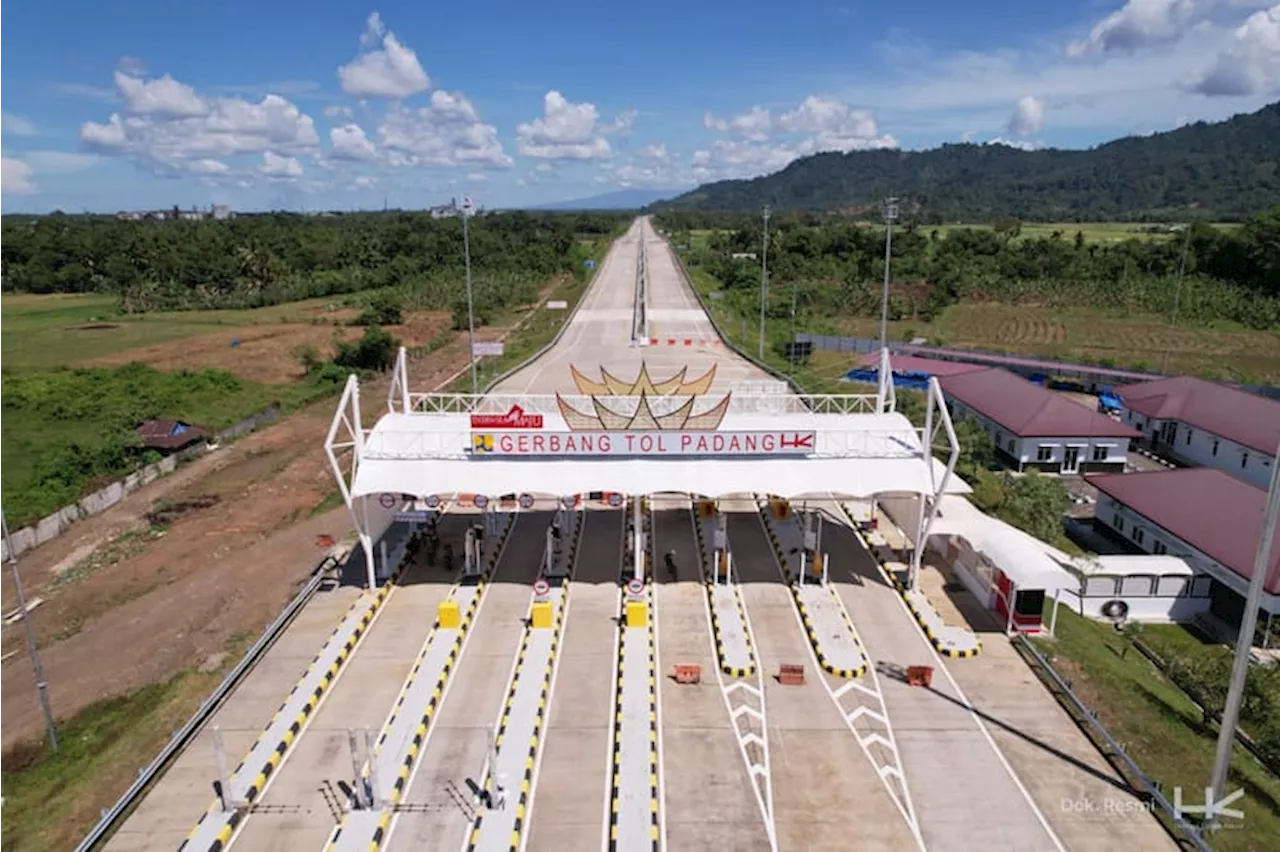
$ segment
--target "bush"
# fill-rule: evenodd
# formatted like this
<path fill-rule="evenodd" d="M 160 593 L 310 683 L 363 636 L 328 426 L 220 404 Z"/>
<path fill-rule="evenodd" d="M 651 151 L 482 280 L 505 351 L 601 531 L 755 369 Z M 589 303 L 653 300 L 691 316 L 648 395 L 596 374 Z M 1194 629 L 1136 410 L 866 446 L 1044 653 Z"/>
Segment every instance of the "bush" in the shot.
<path fill-rule="evenodd" d="M 368 305 L 356 320 L 356 324 L 366 326 L 400 325 L 403 320 L 403 309 L 402 302 L 399 296 L 393 293 L 384 292 L 373 296 Z"/>
<path fill-rule="evenodd" d="M 379 325 L 369 325 L 359 340 L 351 343 L 343 341 L 336 342 L 337 351 L 333 361 L 335 365 L 353 370 L 368 370 L 385 371 L 394 363 L 400 342 Z"/>

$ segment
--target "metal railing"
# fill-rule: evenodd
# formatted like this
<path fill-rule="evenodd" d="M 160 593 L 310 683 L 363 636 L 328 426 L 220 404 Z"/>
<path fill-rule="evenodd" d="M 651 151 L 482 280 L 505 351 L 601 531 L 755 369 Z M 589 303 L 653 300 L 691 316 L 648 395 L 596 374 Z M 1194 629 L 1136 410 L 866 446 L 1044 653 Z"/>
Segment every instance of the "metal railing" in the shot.
<path fill-rule="evenodd" d="M 329 569 L 340 564 L 331 554 L 319 563 L 306 583 L 245 654 L 236 666 L 201 704 L 198 710 L 172 737 L 156 758 L 139 772 L 136 780 L 111 808 L 104 811 L 99 821 L 76 848 L 76 852 L 87 852 L 106 840 L 124 815 L 130 810 L 167 766 L 193 739 L 270 647 L 319 588 Z"/>
<path fill-rule="evenodd" d="M 526 414 L 559 414 L 561 410 L 555 394 L 483 394 L 413 393 L 409 395 L 411 414 L 480 414 L 503 415 L 517 407 Z M 790 414 L 863 414 L 876 412 L 876 396 L 864 394 L 840 394 L 836 395 L 776 393 L 760 394 L 730 393 L 728 412 L 749 413 L 760 412 Z M 644 397 L 654 415 L 668 414 L 688 403 L 688 395 Z M 608 408 L 620 414 L 635 413 L 640 401 L 639 396 L 608 396 Z M 579 394 L 563 395 L 558 398 L 578 412 L 594 412 L 593 397 Z M 695 413 L 711 408 L 718 400 L 697 406 Z"/>
<path fill-rule="evenodd" d="M 1110 748 L 1112 755 L 1122 766 L 1123 775 L 1134 782 L 1133 786 L 1140 792 L 1150 796 L 1151 800 L 1164 814 L 1175 828 L 1198 852 L 1212 852 L 1198 828 L 1189 823 L 1163 794 L 1160 783 L 1149 776 L 1142 770 L 1124 748 L 1097 719 L 1095 713 L 1074 692 L 1068 684 L 1025 636 L 1018 634 L 1011 639 L 1016 649 L 1027 655 L 1054 683 L 1062 695 L 1070 702 L 1092 731 Z"/>

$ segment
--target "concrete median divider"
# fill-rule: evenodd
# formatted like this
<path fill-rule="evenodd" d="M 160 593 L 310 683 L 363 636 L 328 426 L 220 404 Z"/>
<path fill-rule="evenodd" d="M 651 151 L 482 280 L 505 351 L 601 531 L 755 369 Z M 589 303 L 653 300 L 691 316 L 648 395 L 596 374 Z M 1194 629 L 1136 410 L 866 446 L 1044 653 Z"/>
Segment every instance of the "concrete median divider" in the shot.
<path fill-rule="evenodd" d="M 748 678 L 754 676 L 756 670 L 755 665 L 736 665 L 729 659 L 720 619 L 717 615 L 717 606 L 710 562 L 712 555 L 708 553 L 703 525 L 714 520 L 714 514 L 709 518 L 702 516 L 701 511 L 695 518 L 694 528 L 699 552 L 700 564 L 709 608 L 712 632 L 717 655 L 717 662 L 723 674 L 735 678 Z M 743 631 L 749 645 L 754 644 L 746 627 L 747 623 L 744 606 L 735 584 L 730 584 Z"/>
<path fill-rule="evenodd" d="M 848 519 L 855 535 L 863 546 L 875 559 L 883 577 L 897 590 L 920 628 L 936 651 L 943 657 L 961 659 L 975 657 L 982 651 L 981 641 L 974 632 L 966 628 L 947 624 L 924 593 L 917 588 L 909 588 L 901 582 L 896 574 L 888 569 L 877 554 L 877 550 L 866 540 L 852 511 L 841 501 L 840 508 Z"/>

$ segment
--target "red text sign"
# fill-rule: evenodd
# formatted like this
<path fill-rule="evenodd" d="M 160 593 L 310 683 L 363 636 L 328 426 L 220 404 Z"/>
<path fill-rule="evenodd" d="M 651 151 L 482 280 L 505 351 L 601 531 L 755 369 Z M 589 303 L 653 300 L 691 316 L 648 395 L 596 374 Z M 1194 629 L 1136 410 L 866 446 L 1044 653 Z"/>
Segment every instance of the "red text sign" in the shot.
<path fill-rule="evenodd" d="M 740 456 L 803 456 L 815 453 L 816 433 L 811 431 L 734 431 L 700 432 L 691 431 L 587 432 L 583 431 L 530 434 L 488 434 L 472 432 L 472 450 L 477 455 L 581 457 Z"/>
<path fill-rule="evenodd" d="M 543 425 L 543 416 L 539 414 L 525 414 L 522 408 L 517 405 L 512 407 L 506 414 L 471 414 L 470 424 L 473 429 L 541 429 Z"/>

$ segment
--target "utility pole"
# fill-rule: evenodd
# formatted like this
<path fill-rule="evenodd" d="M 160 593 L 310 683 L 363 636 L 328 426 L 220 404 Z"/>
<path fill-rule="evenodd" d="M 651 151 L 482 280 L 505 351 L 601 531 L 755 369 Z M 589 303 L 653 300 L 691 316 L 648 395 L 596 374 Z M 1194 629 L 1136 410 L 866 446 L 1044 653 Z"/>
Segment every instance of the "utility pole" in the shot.
<path fill-rule="evenodd" d="M 791 344 L 789 348 L 790 375 L 794 375 L 796 340 L 796 322 L 797 294 L 796 281 L 793 279 L 791 290 L 792 290 L 791 315 Z"/>
<path fill-rule="evenodd" d="M 473 396 L 478 394 L 477 365 L 477 359 L 475 351 L 475 324 L 469 242 L 468 222 L 473 210 L 473 204 L 470 196 L 464 196 L 461 211 L 463 225 L 466 290 L 466 295 L 468 308 L 470 369 L 472 390 Z"/>
<path fill-rule="evenodd" d="M 887 348 L 887 329 L 890 283 L 890 268 L 892 228 L 893 221 L 898 218 L 898 211 L 897 198 L 892 197 L 885 199 L 884 208 L 884 218 L 886 225 L 884 276 L 880 330 L 880 350 Z"/>
<path fill-rule="evenodd" d="M 7 524 L 7 516 L 0 509 L 0 526 L 3 532 L 3 540 L 8 553 L 8 561 L 12 573 L 19 613 L 25 630 L 26 642 L 33 670 L 38 696 L 45 722 L 50 746 L 55 753 L 58 749 L 58 741 L 48 691 L 33 632 L 27 611 L 25 596 L 20 576 L 17 557 Z"/>
<path fill-rule="evenodd" d="M 1220 730 L 1210 783 L 1212 799 L 1206 802 L 1207 817 L 1211 825 L 1218 815 L 1213 805 L 1223 798 L 1240 713 L 1261 596 L 1265 586 L 1280 508 L 1280 462 L 1274 464 L 1249 587 L 1238 636 L 1232 675 L 1223 713 L 1220 722 Z M 1276 454 L 1280 457 L 1280 445 Z"/>
<path fill-rule="evenodd" d="M 1178 275 L 1175 286 L 1175 299 L 1171 316 L 1171 329 L 1176 328 L 1177 317 L 1180 304 L 1180 293 L 1186 266 L 1189 244 L 1193 225 L 1189 222 L 1185 227 L 1185 234 Z M 1167 374 L 1171 349 L 1173 345 L 1172 335 L 1169 344 L 1166 348 L 1163 361 L 1162 372 Z"/>
<path fill-rule="evenodd" d="M 768 223 L 770 216 L 770 205 L 765 205 L 763 209 L 763 242 L 761 288 L 760 309 L 759 343 L 758 354 L 759 360 L 763 361 L 764 357 L 765 335 L 766 295 L 767 281 Z"/>

